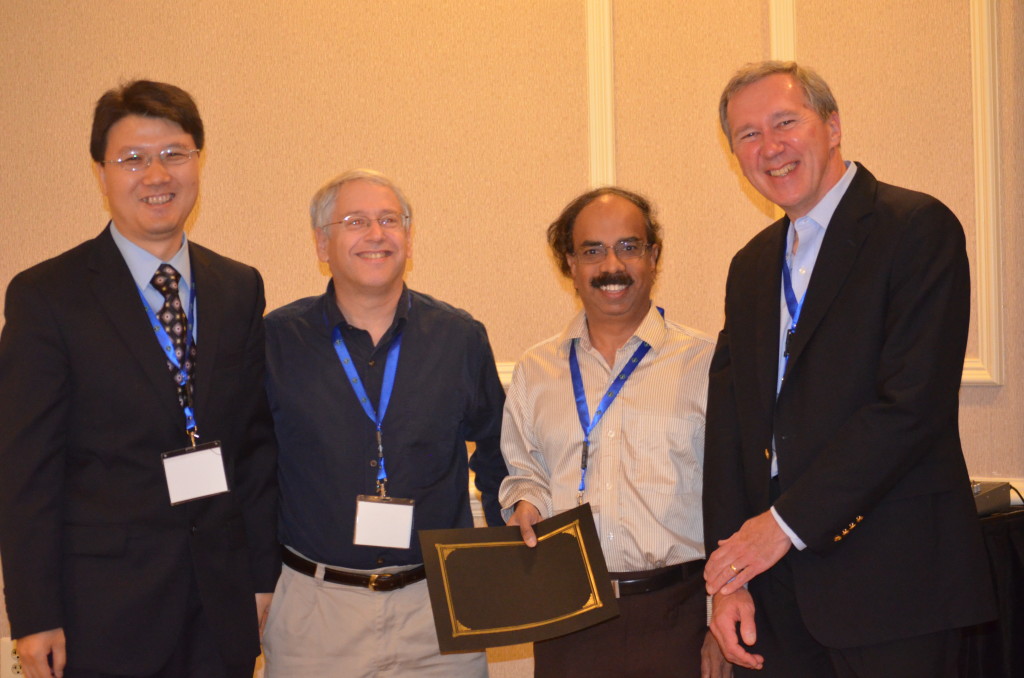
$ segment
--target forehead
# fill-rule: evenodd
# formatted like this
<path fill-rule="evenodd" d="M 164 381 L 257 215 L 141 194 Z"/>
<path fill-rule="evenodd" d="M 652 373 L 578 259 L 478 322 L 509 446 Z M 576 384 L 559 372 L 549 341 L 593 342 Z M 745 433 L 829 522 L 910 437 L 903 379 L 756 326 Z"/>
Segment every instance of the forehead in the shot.
<path fill-rule="evenodd" d="M 773 114 L 785 111 L 792 111 L 809 108 L 804 91 L 800 85 L 791 75 L 784 73 L 777 73 L 750 84 L 733 94 L 727 106 L 727 116 L 730 126 L 739 123 L 749 122 L 749 118 Z"/>
<path fill-rule="evenodd" d="M 345 215 L 357 212 L 367 212 L 390 211 L 401 212 L 401 205 L 396 195 L 389 187 L 359 179 L 344 183 L 338 190 L 336 195 L 334 211 L 336 215 Z"/>
<path fill-rule="evenodd" d="M 131 147 L 158 146 L 163 146 L 171 144 L 179 144 L 194 147 L 194 141 L 191 135 L 184 131 L 181 126 L 174 122 L 165 118 L 141 116 L 133 114 L 123 117 L 111 126 L 107 135 L 107 145 L 109 149 L 120 150 Z"/>
<path fill-rule="evenodd" d="M 575 245 L 585 242 L 599 242 L 607 244 L 630 238 L 646 239 L 646 223 L 640 208 L 630 201 L 618 195 L 609 194 L 601 196 L 590 203 L 578 214 L 573 227 L 573 241 Z"/>

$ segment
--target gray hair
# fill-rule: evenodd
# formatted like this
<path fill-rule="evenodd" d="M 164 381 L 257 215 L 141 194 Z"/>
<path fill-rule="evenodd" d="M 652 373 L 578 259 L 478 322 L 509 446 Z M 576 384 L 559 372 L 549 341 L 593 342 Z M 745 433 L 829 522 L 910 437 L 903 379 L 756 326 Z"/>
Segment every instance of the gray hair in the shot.
<path fill-rule="evenodd" d="M 736 72 L 724 89 L 719 102 L 720 124 L 732 151 L 732 141 L 727 118 L 727 109 L 730 99 L 744 88 L 772 75 L 783 74 L 792 76 L 803 90 L 807 103 L 819 116 L 824 121 L 832 114 L 838 112 L 838 107 L 833 94 L 825 80 L 812 69 L 800 66 L 796 62 L 767 60 L 762 62 L 748 63 Z"/>
<path fill-rule="evenodd" d="M 362 180 L 388 188 L 393 192 L 401 206 L 407 229 L 411 221 L 411 206 L 400 188 L 388 177 L 380 172 L 370 169 L 353 169 L 337 176 L 326 183 L 318 190 L 311 200 L 309 208 L 312 228 L 315 230 L 328 224 L 334 209 L 336 199 L 338 192 L 343 185 L 350 182 Z"/>

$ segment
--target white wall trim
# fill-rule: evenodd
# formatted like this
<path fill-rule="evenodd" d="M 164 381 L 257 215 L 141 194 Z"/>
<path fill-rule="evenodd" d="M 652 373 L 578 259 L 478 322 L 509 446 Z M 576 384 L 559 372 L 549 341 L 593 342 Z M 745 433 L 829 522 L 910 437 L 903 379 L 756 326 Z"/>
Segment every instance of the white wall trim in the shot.
<path fill-rule="evenodd" d="M 973 385 L 1001 385 L 1004 379 L 1003 366 L 1004 349 L 1003 344 L 1002 302 L 999 146 L 998 63 L 996 0 L 970 0 L 970 25 L 971 45 L 976 251 L 974 284 L 976 289 L 978 328 L 978 356 L 965 359 L 962 383 Z"/>
<path fill-rule="evenodd" d="M 515 364 L 514 360 L 507 362 L 497 362 L 497 369 L 500 381 L 507 391 L 511 383 L 512 375 Z"/>
<path fill-rule="evenodd" d="M 771 0 L 769 8 L 770 58 L 774 60 L 790 61 L 795 59 L 796 50 L 795 46 L 796 30 L 796 21 L 795 0 Z"/>
<path fill-rule="evenodd" d="M 615 154 L 615 105 L 613 15 L 612 0 L 587 0 L 587 46 L 590 182 L 593 187 L 615 184 L 616 179 Z"/>

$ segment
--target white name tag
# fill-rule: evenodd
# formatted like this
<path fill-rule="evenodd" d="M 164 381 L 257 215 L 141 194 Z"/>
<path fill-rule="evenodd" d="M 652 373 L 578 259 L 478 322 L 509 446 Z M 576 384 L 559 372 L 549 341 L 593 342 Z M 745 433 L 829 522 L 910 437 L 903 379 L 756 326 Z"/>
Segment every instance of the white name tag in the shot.
<path fill-rule="evenodd" d="M 162 457 L 171 505 L 175 505 L 201 498 L 223 493 L 228 491 L 220 441 L 215 441 L 198 446 L 164 453 Z"/>
<path fill-rule="evenodd" d="M 370 495 L 358 495 L 357 502 L 354 541 L 356 545 L 378 546 L 394 548 L 409 548 L 412 534 L 414 500 L 388 497 L 384 498 Z"/>

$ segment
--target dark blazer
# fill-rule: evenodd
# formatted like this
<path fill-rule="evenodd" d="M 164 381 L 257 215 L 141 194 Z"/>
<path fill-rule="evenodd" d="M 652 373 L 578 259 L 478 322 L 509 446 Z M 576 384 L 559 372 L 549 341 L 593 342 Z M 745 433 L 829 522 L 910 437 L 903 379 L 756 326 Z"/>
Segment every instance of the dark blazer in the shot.
<path fill-rule="evenodd" d="M 769 509 L 770 450 L 774 431 L 781 491 L 775 509 L 808 547 L 786 555 L 792 569 L 800 612 L 809 632 L 826 647 L 842 648 L 873 644 L 982 622 L 994 616 L 993 597 L 958 431 L 958 395 L 969 322 L 970 284 L 963 229 L 951 211 L 932 197 L 879 182 L 861 165 L 827 228 L 807 293 L 780 391 L 776 400 L 780 319 L 781 268 L 789 220 L 785 217 L 758 234 L 733 258 L 727 284 L 725 326 L 720 335 L 710 373 L 704 495 L 705 540 L 709 553 L 749 518 Z"/>
<path fill-rule="evenodd" d="M 173 382 L 128 268 L 107 229 L 95 239 L 20 273 L 9 283 L 0 348 L 0 541 L 7 606 L 14 638 L 61 626 L 65 630 L 69 665 L 109 673 L 147 674 L 158 670 L 170 654 L 185 624 L 190 592 L 200 600 L 220 650 L 228 663 L 250 662 L 260 653 L 254 593 L 273 591 L 280 562 L 276 544 L 276 451 L 264 389 L 263 285 L 258 271 L 191 243 L 189 247 L 198 307 L 195 409 L 201 442 L 221 441 L 230 493 L 171 507 L 160 454 L 189 445 Z"/>

